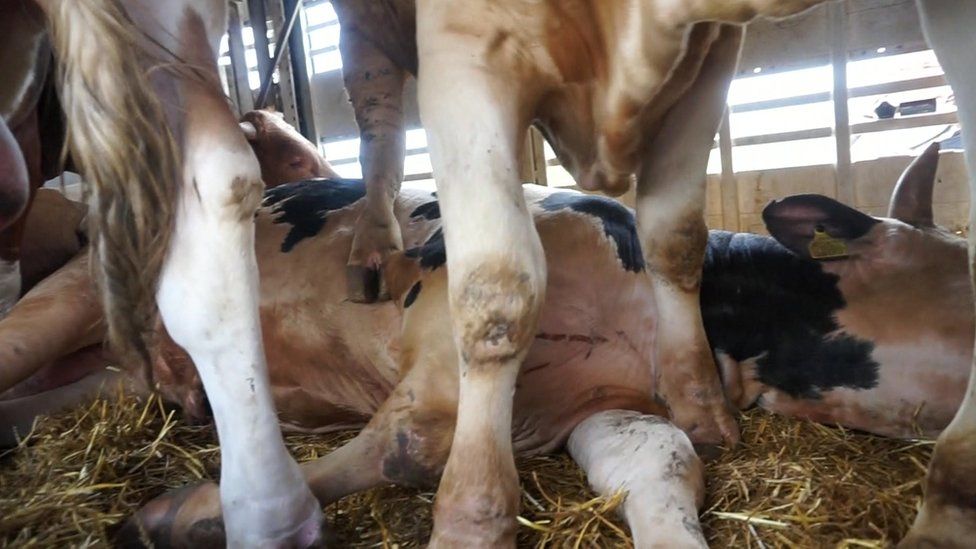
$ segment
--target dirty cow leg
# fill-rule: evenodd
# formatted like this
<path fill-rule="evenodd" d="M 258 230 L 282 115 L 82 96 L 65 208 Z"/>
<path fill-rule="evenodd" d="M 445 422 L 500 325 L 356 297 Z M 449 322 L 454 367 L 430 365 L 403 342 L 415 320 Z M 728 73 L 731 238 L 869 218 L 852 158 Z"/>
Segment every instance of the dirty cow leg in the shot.
<path fill-rule="evenodd" d="M 355 26 L 343 26 L 340 47 L 343 60 L 343 78 L 354 108 L 361 139 L 360 157 L 366 189 L 366 204 L 356 222 L 347 271 L 349 298 L 358 302 L 370 302 L 389 299 L 381 270 L 390 254 L 401 249 L 403 245 L 398 222 L 394 216 L 393 204 L 402 182 L 405 149 L 402 104 L 402 98 L 406 72 L 397 66 L 365 38 Z"/>
<path fill-rule="evenodd" d="M 431 546 L 474 547 L 514 545 L 519 492 L 510 439 L 515 378 L 535 332 L 545 288 L 546 267 L 540 241 L 526 206 L 517 171 L 518 151 L 528 124 L 517 103 L 524 99 L 517 83 L 528 76 L 503 73 L 493 65 L 504 53 L 486 60 L 480 52 L 505 50 L 505 42 L 489 44 L 493 37 L 478 32 L 448 34 L 452 24 L 446 20 L 459 11 L 449 3 L 431 1 L 418 4 L 421 115 L 427 129 L 441 207 L 447 254 L 450 312 L 460 357 L 460 384 L 457 423 L 450 454 L 437 495 Z"/>
<path fill-rule="evenodd" d="M 701 463 L 686 435 L 662 417 L 623 410 L 611 410 L 595 414 L 582 422 L 573 431 L 568 442 L 568 450 L 576 462 L 584 469 L 591 487 L 601 495 L 610 496 L 619 491 L 626 492 L 622 513 L 631 529 L 636 548 L 707 548 L 698 520 L 698 509 L 704 501 L 704 477 Z"/>
<path fill-rule="evenodd" d="M 703 215 L 705 196 L 705 170 L 712 141 L 725 105 L 725 98 L 737 61 L 742 28 L 726 25 L 707 56 L 697 80 L 666 116 L 657 134 L 647 148 L 638 182 L 637 205 L 638 227 L 652 280 L 661 320 L 656 338 L 655 361 L 661 394 L 667 401 L 675 423 L 686 431 L 695 443 L 737 442 L 738 429 L 728 409 L 704 329 L 699 304 L 700 280 L 707 234 Z"/>
<path fill-rule="evenodd" d="M 173 340 L 185 349 L 196 364 L 213 411 L 221 447 L 221 476 L 220 495 L 228 545 L 235 547 L 308 547 L 321 541 L 322 512 L 283 443 L 271 394 L 258 317 L 258 282 L 254 246 L 253 216 L 262 198 L 263 186 L 259 166 L 227 104 L 216 75 L 216 45 L 224 26 L 219 16 L 207 21 L 187 16 L 181 26 L 181 37 L 187 42 L 188 62 L 206 70 L 206 77 L 178 80 L 182 100 L 183 187 L 168 255 L 162 271 L 157 298 L 162 319 Z M 206 544 L 211 535 L 223 537 L 211 520 L 200 520 L 190 529 L 192 545 Z M 157 540 L 168 547 L 171 540 Z"/>
<path fill-rule="evenodd" d="M 966 396 L 956 416 L 938 439 L 927 476 L 924 503 L 912 527 L 899 547 L 970 547 L 976 532 L 976 363 L 974 363 Z M 934 49 L 956 96 L 963 133 L 970 184 L 971 196 L 976 196 L 976 65 L 971 58 L 976 45 L 976 35 L 971 31 L 976 23 L 976 4 L 949 0 L 922 0 L 918 2 L 922 25 L 929 43 Z M 969 232 L 971 273 L 976 278 L 976 233 Z M 976 208 L 970 207 L 970 226 L 976 226 Z"/>

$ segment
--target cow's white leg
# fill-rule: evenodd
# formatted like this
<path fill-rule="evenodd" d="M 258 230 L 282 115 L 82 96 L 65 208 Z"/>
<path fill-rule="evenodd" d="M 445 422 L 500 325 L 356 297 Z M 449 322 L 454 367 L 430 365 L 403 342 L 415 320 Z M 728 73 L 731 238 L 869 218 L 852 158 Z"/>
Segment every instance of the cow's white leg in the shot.
<path fill-rule="evenodd" d="M 901 543 L 901 547 L 971 547 L 976 533 L 976 364 L 974 364 L 965 398 L 956 416 L 939 437 L 928 471 L 924 503 L 909 533 Z M 950 0 L 920 0 L 918 4 L 923 28 L 930 45 L 935 50 L 956 98 L 963 135 L 970 181 L 971 197 L 976 197 L 976 62 L 971 58 L 976 47 L 976 3 Z M 969 232 L 971 273 L 976 277 L 976 234 Z M 976 206 L 970 206 L 970 227 L 976 227 Z"/>
<path fill-rule="evenodd" d="M 158 296 L 160 312 L 171 338 L 188 352 L 197 366 L 214 414 L 221 445 L 221 499 L 228 545 L 237 547 L 291 545 L 307 546 L 318 540 L 322 514 L 299 469 L 283 444 L 271 394 L 258 317 L 258 284 L 254 245 L 253 216 L 264 194 L 259 167 L 219 89 L 187 83 L 184 93 L 186 111 L 184 189 L 169 253 L 162 275 Z"/>
<path fill-rule="evenodd" d="M 518 175 L 518 149 L 528 122 L 518 103 L 526 99 L 517 84 L 529 75 L 503 77 L 492 64 L 505 60 L 505 43 L 495 44 L 496 57 L 487 60 L 482 57 L 494 37 L 488 33 L 451 31 L 448 19 L 459 12 L 451 2 L 418 2 L 418 39 L 420 66 L 419 94 L 421 113 L 428 135 L 443 220 L 449 278 L 449 303 L 460 362 L 459 412 L 452 447 L 437 495 L 431 546 L 476 547 L 514 545 L 519 492 L 510 439 L 515 378 L 536 329 L 540 306 L 544 297 L 546 269 L 540 241 L 525 203 Z"/>
<path fill-rule="evenodd" d="M 742 28 L 725 25 L 705 60 L 698 79 L 666 116 L 661 127 L 647 147 L 638 181 L 637 208 L 638 227 L 661 319 L 655 345 L 655 361 L 660 390 L 668 404 L 676 424 L 687 431 L 696 443 L 736 442 L 739 433 L 727 405 L 705 332 L 700 310 L 699 293 L 707 230 L 704 220 L 705 174 L 709 151 L 724 108 L 726 95 L 737 61 Z"/>
<path fill-rule="evenodd" d="M 570 435 L 567 448 L 574 460 L 584 469 L 591 487 L 601 495 L 610 496 L 619 491 L 626 491 L 622 512 L 630 528 L 636 549 L 659 548 L 707 548 L 698 520 L 698 509 L 704 501 L 704 477 L 701 463 L 686 435 L 664 418 L 626 410 L 610 410 L 594 414 L 579 424 Z"/>

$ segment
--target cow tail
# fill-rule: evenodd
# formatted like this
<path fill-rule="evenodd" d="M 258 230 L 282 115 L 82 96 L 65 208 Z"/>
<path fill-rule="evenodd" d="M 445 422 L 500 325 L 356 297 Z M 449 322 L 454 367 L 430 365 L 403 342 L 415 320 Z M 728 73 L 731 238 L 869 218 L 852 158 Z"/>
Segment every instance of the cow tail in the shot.
<path fill-rule="evenodd" d="M 61 96 L 68 125 L 67 147 L 88 184 L 85 192 L 90 207 L 89 228 L 93 246 L 93 271 L 105 312 L 109 342 L 124 363 L 148 372 L 157 309 L 155 295 L 173 229 L 180 190 L 180 150 L 150 80 L 150 67 L 163 65 L 150 57 L 149 49 L 162 53 L 159 47 L 135 27 L 119 0 L 67 0 L 51 2 L 48 9 L 54 45 L 60 61 Z"/>

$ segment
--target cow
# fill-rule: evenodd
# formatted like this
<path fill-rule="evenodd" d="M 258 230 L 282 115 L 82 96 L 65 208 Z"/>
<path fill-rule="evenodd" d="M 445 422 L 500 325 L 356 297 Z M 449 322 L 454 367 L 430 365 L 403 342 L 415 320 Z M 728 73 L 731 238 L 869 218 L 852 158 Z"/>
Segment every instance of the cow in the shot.
<path fill-rule="evenodd" d="M 262 179 L 267 189 L 286 183 L 321 178 L 339 179 L 339 176 L 312 143 L 302 137 L 291 125 L 284 121 L 282 113 L 264 109 L 247 112 L 241 117 L 240 126 L 253 150 L 261 167 Z"/>
<path fill-rule="evenodd" d="M 896 437 L 938 436 L 962 401 L 973 341 L 973 309 L 969 292 L 965 240 L 932 225 L 932 194 L 939 148 L 934 144 L 909 166 L 897 184 L 887 219 L 873 218 L 825 197 L 802 194 L 771 203 L 762 214 L 772 236 L 710 232 L 703 275 L 702 313 L 730 402 L 742 409 L 758 405 L 771 411 Z M 455 420 L 458 381 L 457 352 L 447 315 L 446 259 L 438 200 L 425 190 L 406 189 L 397 197 L 395 213 L 408 250 L 393 257 L 386 273 L 395 302 L 362 307 L 344 299 L 344 265 L 366 190 L 361 180 L 315 180 L 269 189 L 257 217 L 257 256 L 262 279 L 261 317 L 278 420 L 287 431 L 319 432 L 366 425 L 350 446 L 306 467 L 306 476 L 322 503 L 382 482 L 432 486 L 442 471 Z M 665 318 L 657 311 L 632 212 L 610 199 L 527 185 L 524 192 L 546 252 L 550 290 L 533 343 L 517 382 L 513 422 L 515 450 L 526 453 L 550 452 L 566 445 L 599 493 L 630 489 L 624 512 L 640 547 L 656 542 L 671 546 L 702 541 L 676 535 L 682 524 L 696 524 L 702 478 L 687 438 L 665 419 L 666 410 L 655 401 L 652 342 Z M 36 289 L 0 325 L 0 350 L 47 326 L 46 334 L 20 349 L 20 361 L 40 371 L 0 404 L 10 417 L 25 422 L 44 405 L 70 405 L 116 374 L 92 369 L 94 349 L 89 329 L 98 313 L 86 264 L 75 260 Z M 135 520 L 164 545 L 193 545 L 195 531 L 219 516 L 214 484 L 152 502 Z M 206 418 L 206 404 L 191 359 L 164 337 L 155 359 L 155 383 L 195 421 Z M 842 251 L 826 258 L 811 251 L 811 227 L 819 226 Z M 689 468 L 672 484 L 654 476 L 658 471 Z M 655 452 L 635 442 L 645 435 L 664 445 Z M 678 508 L 661 503 L 677 492 Z M 49 209 L 49 225 L 64 217 Z"/>
<path fill-rule="evenodd" d="M 400 92 L 406 72 L 417 73 L 420 114 L 428 133 L 432 162 L 444 208 L 452 267 L 451 304 L 464 372 L 477 371 L 477 380 L 462 384 L 462 400 L 495 404 L 470 427 L 459 428 L 435 512 L 435 544 L 466 544 L 508 530 L 503 539 L 510 544 L 517 497 L 506 439 L 508 432 L 495 418 L 507 417 L 509 405 L 486 394 L 511 391 L 511 386 L 496 390 L 500 379 L 512 380 L 545 296 L 542 253 L 516 188 L 521 140 L 530 123 L 540 128 L 563 164 L 583 188 L 622 193 L 636 176 L 638 227 L 648 266 L 654 277 L 658 306 L 673 319 L 656 352 L 661 369 L 659 389 L 677 422 L 697 442 L 735 441 L 739 433 L 723 405 L 698 307 L 702 258 L 707 238 L 703 218 L 705 165 L 737 59 L 742 25 L 758 16 L 786 17 L 819 4 L 824 0 L 578 1 L 567 2 L 479 1 L 458 9 L 448 0 L 387 0 L 364 2 L 334 1 L 342 27 L 344 75 L 363 138 L 361 154 L 369 194 L 350 259 L 351 296 L 355 298 L 385 256 L 398 246 L 390 199 L 398 188 L 403 155 Z M 960 418 L 943 436 L 933 462 L 926 503 L 914 534 L 905 544 L 967 542 L 976 528 L 976 482 L 950 483 L 949 478 L 976 479 L 976 405 L 961 407 Z M 948 0 L 918 0 L 923 28 L 955 91 L 963 127 L 976 125 L 976 101 L 970 52 L 976 5 Z M 485 477 L 503 478 L 504 489 L 463 493 L 457 488 L 474 467 Z M 976 189 L 973 133 L 966 140 L 972 189 Z M 496 453 L 485 452 L 476 431 L 496 440 Z M 489 510 L 504 520 L 478 521 Z M 487 182 L 476 187 L 464 184 L 474 176 Z M 482 236 L 485 226 L 499 227 L 489 239 Z M 460 523 L 477 524 L 464 533 L 453 527 Z M 482 205 L 473 210 L 467 205 L 473 197 Z"/>
<path fill-rule="evenodd" d="M 24 279 L 31 275 L 24 272 L 20 261 L 21 249 L 24 242 L 26 213 L 31 207 L 35 191 L 47 180 L 61 174 L 63 166 L 71 167 L 70 158 L 61 157 L 65 128 L 54 88 L 54 65 L 51 60 L 51 50 L 44 29 L 44 15 L 33 2 L 10 1 L 5 3 L 4 17 L 0 24 L 0 32 L 10 44 L 18 45 L 0 56 L 0 70 L 9 81 L 20 85 L 0 86 L 0 203 L 4 204 L 0 216 L 0 319 L 21 295 Z"/>
<path fill-rule="evenodd" d="M 459 417 L 435 505 L 434 545 L 514 544 L 517 487 L 511 444 L 512 397 L 518 370 L 532 342 L 545 294 L 546 262 L 517 178 L 518 146 L 530 121 L 541 116 L 551 142 L 584 185 L 619 191 L 635 173 L 638 180 L 637 215 L 646 262 L 654 280 L 657 307 L 672 321 L 660 327 L 662 346 L 654 353 L 661 372 L 658 386 L 676 422 L 697 442 L 735 441 L 738 430 L 725 403 L 699 313 L 700 268 L 707 235 L 701 217 L 701 173 L 737 54 L 742 28 L 710 21 L 742 23 L 761 15 L 786 16 L 820 0 L 593 1 L 528 3 L 517 0 L 468 3 L 462 11 L 446 0 L 422 0 L 416 7 L 420 111 L 426 126 L 445 224 L 444 235 L 450 271 L 449 308 L 460 359 Z M 52 28 L 73 157 L 94 187 L 90 220 L 97 279 L 106 308 L 109 340 L 138 364 L 148 364 L 155 307 L 175 342 L 190 352 L 203 380 L 222 442 L 221 500 L 230 544 L 245 546 L 276 544 L 312 545 L 323 539 L 324 520 L 315 498 L 280 438 L 260 335 L 252 218 L 261 198 L 260 169 L 222 95 L 214 58 L 227 7 L 221 2 L 113 0 L 39 0 Z M 916 534 L 935 540 L 967 540 L 976 526 L 969 483 L 949 482 L 949 478 L 969 478 L 970 433 L 976 426 L 976 406 L 963 405 L 959 420 L 941 436 Z M 956 92 L 964 128 L 976 117 L 968 55 L 973 38 L 965 23 L 976 20 L 976 6 L 939 0 L 922 1 L 923 23 Z M 389 210 L 393 202 L 381 195 L 366 202 Z"/>

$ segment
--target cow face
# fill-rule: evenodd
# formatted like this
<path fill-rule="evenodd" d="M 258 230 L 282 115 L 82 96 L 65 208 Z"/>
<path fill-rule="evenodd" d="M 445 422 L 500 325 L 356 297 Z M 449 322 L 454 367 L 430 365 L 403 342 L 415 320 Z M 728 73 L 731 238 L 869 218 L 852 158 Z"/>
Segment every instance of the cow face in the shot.
<path fill-rule="evenodd" d="M 909 166 L 899 180 L 890 203 L 888 217 L 874 218 L 824 196 L 800 195 L 773 202 L 766 207 L 762 216 L 772 236 L 796 255 L 818 264 L 824 273 L 834 276 L 844 303 L 832 313 L 838 329 L 827 337 L 850 337 L 870 345 L 870 361 L 873 365 L 872 397 L 859 396 L 857 409 L 868 410 L 865 398 L 884 399 L 895 416 L 882 420 L 891 425 L 917 425 L 927 432 L 937 432 L 948 421 L 962 397 L 973 348 L 974 317 L 965 239 L 933 225 L 932 192 L 938 160 L 938 145 L 933 145 Z M 849 418 L 829 417 L 844 424 L 869 428 L 883 419 L 875 417 L 884 407 L 878 405 L 871 417 Z M 818 404 L 818 413 L 827 408 Z"/>
<path fill-rule="evenodd" d="M 307 140 L 285 121 L 280 113 L 263 110 L 247 112 L 242 118 L 240 125 L 259 162 L 266 187 L 271 188 L 285 183 L 326 177 L 333 178 L 338 177 L 313 144 Z"/>

